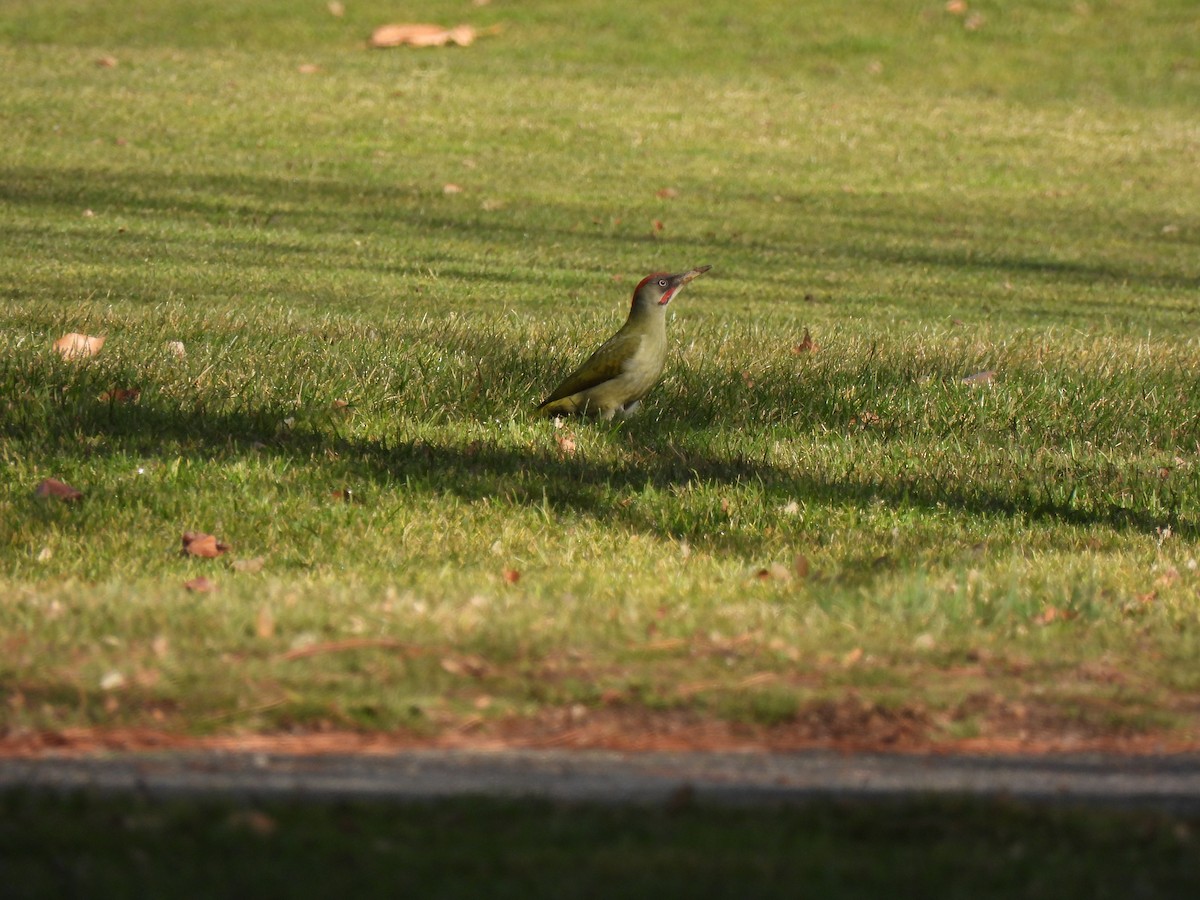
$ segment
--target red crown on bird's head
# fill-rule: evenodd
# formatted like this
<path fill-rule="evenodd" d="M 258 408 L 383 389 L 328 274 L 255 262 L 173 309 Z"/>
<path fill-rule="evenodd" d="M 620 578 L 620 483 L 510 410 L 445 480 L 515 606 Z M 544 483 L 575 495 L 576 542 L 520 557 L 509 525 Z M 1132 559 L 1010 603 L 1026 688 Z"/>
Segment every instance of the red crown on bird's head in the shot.
<path fill-rule="evenodd" d="M 642 288 L 652 281 L 658 279 L 666 277 L 670 277 L 670 273 L 664 272 L 653 272 L 642 279 L 637 285 L 633 293 L 633 297 L 631 302 L 635 302 Z M 665 296 L 664 300 L 670 300 L 671 291 Z M 660 299 L 660 303 L 664 302 Z"/>

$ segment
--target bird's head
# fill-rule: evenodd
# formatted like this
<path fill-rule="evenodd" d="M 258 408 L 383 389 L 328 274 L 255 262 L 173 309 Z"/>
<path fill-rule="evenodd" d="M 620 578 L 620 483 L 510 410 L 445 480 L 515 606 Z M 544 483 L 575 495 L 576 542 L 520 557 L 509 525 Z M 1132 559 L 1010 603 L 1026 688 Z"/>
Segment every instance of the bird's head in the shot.
<path fill-rule="evenodd" d="M 676 274 L 654 273 L 645 277 L 635 288 L 632 303 L 633 308 L 644 308 L 665 307 L 670 301 L 679 289 L 698 276 L 709 270 L 711 266 L 705 265 L 686 272 Z"/>

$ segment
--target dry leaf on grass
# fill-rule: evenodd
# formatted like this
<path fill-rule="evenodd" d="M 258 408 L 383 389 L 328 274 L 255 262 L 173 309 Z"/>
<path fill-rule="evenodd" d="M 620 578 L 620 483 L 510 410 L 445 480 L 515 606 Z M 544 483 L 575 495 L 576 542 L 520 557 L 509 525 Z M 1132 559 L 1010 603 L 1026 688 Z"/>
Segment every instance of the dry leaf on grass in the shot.
<path fill-rule="evenodd" d="M 787 567 L 777 563 L 764 568 L 760 568 L 754 574 L 755 579 L 759 581 L 768 581 L 775 580 L 783 582 L 788 582 L 791 578 L 791 573 Z"/>
<path fill-rule="evenodd" d="M 521 573 L 517 570 L 510 568 L 505 568 L 502 573 L 502 576 L 505 582 L 509 584 L 514 584 L 518 583 L 521 577 Z"/>
<path fill-rule="evenodd" d="M 661 199 L 672 199 L 678 197 L 678 192 L 676 189 L 669 187 L 665 187 L 656 191 L 656 196 Z"/>
<path fill-rule="evenodd" d="M 228 821 L 229 827 L 238 830 L 247 831 L 264 838 L 272 835 L 277 829 L 277 822 L 269 815 L 260 810 L 239 810 L 231 814 Z"/>
<path fill-rule="evenodd" d="M 314 63 L 302 63 L 297 68 L 297 73 L 308 75 L 319 73 L 321 71 L 320 66 Z"/>
<path fill-rule="evenodd" d="M 95 59 L 95 65 L 99 68 L 115 68 L 118 64 L 118 60 L 115 56 L 109 55 L 105 55 Z"/>
<path fill-rule="evenodd" d="M 170 653 L 170 639 L 164 634 L 159 634 L 152 640 L 151 647 L 156 657 L 160 659 L 165 659 Z"/>
<path fill-rule="evenodd" d="M 214 535 L 196 532 L 185 532 L 182 536 L 182 554 L 203 558 L 215 558 L 220 556 L 230 549 L 230 545 L 218 540 Z"/>
<path fill-rule="evenodd" d="M 205 576 L 199 576 L 184 583 L 184 587 L 189 591 L 195 593 L 207 593 L 213 591 L 217 585 Z"/>
<path fill-rule="evenodd" d="M 813 340 L 809 328 L 805 327 L 801 341 L 792 348 L 792 354 L 799 355 L 818 350 L 818 346 Z"/>
<path fill-rule="evenodd" d="M 275 634 L 275 620 L 272 612 L 269 607 L 264 605 L 258 612 L 256 617 L 255 628 L 256 635 L 260 638 L 265 639 L 270 639 Z"/>
<path fill-rule="evenodd" d="M 53 349 L 65 359 L 79 359 L 94 356 L 100 352 L 106 340 L 105 336 L 95 336 L 79 333 L 67 333 L 54 342 Z"/>
<path fill-rule="evenodd" d="M 797 554 L 794 559 L 793 568 L 796 577 L 801 580 L 806 579 L 810 573 L 810 564 L 808 558 L 803 554 Z"/>
<path fill-rule="evenodd" d="M 140 398 L 141 390 L 138 386 L 130 388 L 115 388 L 109 391 L 106 391 L 99 395 L 98 399 L 102 402 L 117 404 L 122 403 L 131 403 L 135 402 Z"/>
<path fill-rule="evenodd" d="M 1048 606 L 1040 613 L 1034 616 L 1033 620 L 1036 624 L 1044 626 L 1049 625 L 1055 622 L 1066 621 L 1074 618 L 1074 613 L 1068 610 L 1063 610 L 1052 606 Z"/>
<path fill-rule="evenodd" d="M 443 193 L 447 195 L 461 194 L 465 190 L 462 186 L 455 183 L 447 183 L 443 185 Z"/>
<path fill-rule="evenodd" d="M 186 348 L 182 341 L 171 341 L 166 344 L 166 349 L 175 356 L 180 359 L 186 358 Z"/>
<path fill-rule="evenodd" d="M 555 440 L 561 455 L 566 456 L 572 456 L 576 453 L 577 445 L 574 433 L 555 434 Z"/>
<path fill-rule="evenodd" d="M 39 497 L 52 498 L 67 502 L 74 502 L 82 499 L 83 495 L 81 491 L 57 479 L 51 478 L 46 478 L 35 488 L 35 495 Z"/>
<path fill-rule="evenodd" d="M 435 47 L 453 44 L 460 46 L 470 46 L 479 34 L 472 26 L 462 25 L 449 29 L 433 24 L 391 24 L 378 27 L 373 31 L 369 43 L 372 48 L 389 48 L 401 46 L 424 47 Z"/>

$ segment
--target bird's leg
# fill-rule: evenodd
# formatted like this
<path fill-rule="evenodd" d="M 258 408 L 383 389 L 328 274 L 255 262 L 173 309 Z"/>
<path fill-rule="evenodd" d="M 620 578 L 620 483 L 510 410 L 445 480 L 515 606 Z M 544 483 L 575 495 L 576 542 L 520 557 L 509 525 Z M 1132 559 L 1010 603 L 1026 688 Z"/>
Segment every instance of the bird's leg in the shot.
<path fill-rule="evenodd" d="M 637 412 L 641 405 L 641 401 L 637 400 L 619 409 L 619 418 L 622 420 L 628 419 Z"/>

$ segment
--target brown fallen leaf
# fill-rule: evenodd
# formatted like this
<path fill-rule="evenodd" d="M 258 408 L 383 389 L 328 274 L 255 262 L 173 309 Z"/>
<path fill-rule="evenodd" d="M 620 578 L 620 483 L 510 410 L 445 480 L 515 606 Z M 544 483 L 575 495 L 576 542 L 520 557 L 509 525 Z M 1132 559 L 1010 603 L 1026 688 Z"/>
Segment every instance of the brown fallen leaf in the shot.
<path fill-rule="evenodd" d="M 505 568 L 502 573 L 502 576 L 505 582 L 509 584 L 517 584 L 521 577 L 521 573 L 517 570 L 510 568 Z"/>
<path fill-rule="evenodd" d="M 321 71 L 320 66 L 314 63 L 302 63 L 297 68 L 298 73 L 308 75 L 317 74 Z"/>
<path fill-rule="evenodd" d="M 469 46 L 474 42 L 478 34 L 474 28 L 468 25 L 461 25 L 449 29 L 433 24 L 392 24 L 378 27 L 373 32 L 368 44 L 374 48 L 391 48 L 405 45 L 415 47 L 435 47 L 453 44 L 460 46 Z"/>
<path fill-rule="evenodd" d="M 264 605 L 259 610 L 256 617 L 255 626 L 255 632 L 258 637 L 262 639 L 270 639 L 275 634 L 275 620 L 272 611 L 268 606 Z"/>
<path fill-rule="evenodd" d="M 456 183 L 447 183 L 443 185 L 443 193 L 447 195 L 451 195 L 463 193 L 464 189 L 462 186 Z"/>
<path fill-rule="evenodd" d="M 813 340 L 809 328 L 805 327 L 801 341 L 792 348 L 792 354 L 799 355 L 818 350 L 818 346 Z"/>
<path fill-rule="evenodd" d="M 52 498 L 67 502 L 75 502 L 82 499 L 83 495 L 81 491 L 57 479 L 51 478 L 46 478 L 35 488 L 35 495 L 39 497 Z"/>
<path fill-rule="evenodd" d="M 118 60 L 115 56 L 109 55 L 105 55 L 95 59 L 95 65 L 99 68 L 115 68 L 118 64 Z"/>
<path fill-rule="evenodd" d="M 555 440 L 560 452 L 564 456 L 572 456 L 576 453 L 577 445 L 574 434 L 567 433 L 565 434 L 555 434 Z"/>
<path fill-rule="evenodd" d="M 786 566 L 776 563 L 766 567 L 758 569 L 754 574 L 754 578 L 759 581 L 768 581 L 775 580 L 783 582 L 789 581 L 791 577 L 791 573 Z"/>
<path fill-rule="evenodd" d="M 67 333 L 54 342 L 53 347 L 64 359 L 77 359 L 91 357 L 99 353 L 106 340 L 106 336 L 95 336 L 78 333 Z"/>
<path fill-rule="evenodd" d="M 656 192 L 656 196 L 661 199 L 672 199 L 678 197 L 679 193 L 676 189 L 669 187 L 665 187 L 660 189 Z"/>
<path fill-rule="evenodd" d="M 263 838 L 270 837 L 277 829 L 277 823 L 275 819 L 262 811 L 250 809 L 237 811 L 231 814 L 228 821 L 229 827 L 236 830 L 247 831 Z"/>
<path fill-rule="evenodd" d="M 214 535 L 197 532 L 183 532 L 182 537 L 182 555 L 204 558 L 217 558 L 229 550 L 231 545 L 218 540 Z"/>
<path fill-rule="evenodd" d="M 1176 567 L 1170 566 L 1155 580 L 1155 584 L 1159 587 L 1168 588 L 1182 577 Z"/>
<path fill-rule="evenodd" d="M 213 591 L 216 586 L 214 582 L 204 576 L 199 576 L 184 583 L 184 587 L 189 591 L 196 593 L 207 593 Z"/>
<path fill-rule="evenodd" d="M 652 224 L 654 232 L 660 232 L 664 230 L 664 224 L 661 220 L 655 219 Z"/>
<path fill-rule="evenodd" d="M 842 661 L 842 665 L 846 667 L 850 667 L 856 664 L 862 659 L 864 652 L 861 647 L 855 647 L 843 656 Z"/>
<path fill-rule="evenodd" d="M 165 659 L 170 653 L 170 639 L 164 634 L 158 634 L 152 641 L 151 645 L 154 655 L 160 659 Z"/>
<path fill-rule="evenodd" d="M 806 579 L 810 573 L 810 564 L 808 558 L 803 554 L 796 554 L 793 564 L 793 569 L 797 578 L 801 580 Z"/>
<path fill-rule="evenodd" d="M 1074 613 L 1051 606 L 1048 606 L 1040 613 L 1033 617 L 1034 623 L 1043 626 L 1051 624 L 1057 621 L 1067 621 L 1074 617 Z"/>
<path fill-rule="evenodd" d="M 138 386 L 130 388 L 115 388 L 109 391 L 104 392 L 97 398 L 102 402 L 117 404 L 122 403 L 131 403 L 136 402 L 140 398 L 141 390 Z"/>

